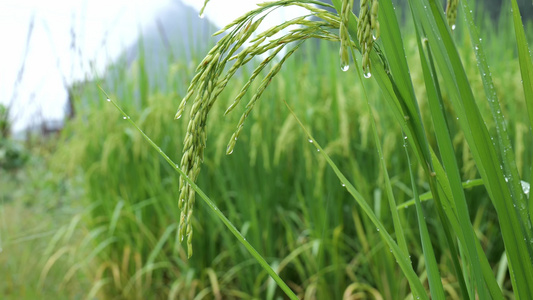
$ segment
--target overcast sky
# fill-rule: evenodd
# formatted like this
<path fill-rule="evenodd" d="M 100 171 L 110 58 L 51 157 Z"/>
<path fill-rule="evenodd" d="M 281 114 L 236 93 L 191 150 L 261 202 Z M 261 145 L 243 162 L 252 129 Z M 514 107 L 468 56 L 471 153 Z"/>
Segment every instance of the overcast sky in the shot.
<path fill-rule="evenodd" d="M 3 39 L 0 58 L 0 103 L 7 104 L 12 103 L 12 118 L 14 122 L 13 131 L 21 131 L 33 123 L 38 125 L 43 119 L 62 120 L 67 97 L 65 86 L 90 74 L 90 61 L 95 66 L 98 73 L 102 73 L 106 64 L 118 56 L 120 52 L 135 41 L 141 28 L 148 25 L 162 8 L 181 0 L 115 0 L 110 1 L 96 0 L 73 0 L 69 1 L 51 0 L 1 0 L 0 5 L 0 35 Z M 205 12 L 205 17 L 218 26 L 223 26 L 247 11 L 256 7 L 259 0 L 211 0 Z M 182 0 L 186 4 L 193 7 L 198 11 L 203 4 L 204 0 Z M 24 64 L 24 71 L 19 84 L 17 78 Z M 291 16 L 293 12 L 284 10 L 279 12 Z M 30 26 L 33 28 L 29 37 Z"/>
<path fill-rule="evenodd" d="M 123 48 L 134 41 L 138 33 L 138 28 L 150 21 L 158 10 L 171 0 L 142 1 L 138 0 L 116 0 L 110 1 L 94 0 L 88 1 L 76 0 L 72 1 L 2 0 L 0 4 L 0 35 L 4 41 L 0 57 L 0 102 L 4 104 L 13 103 L 14 131 L 20 131 L 32 122 L 39 122 L 41 118 L 54 119 L 62 119 L 66 96 L 64 81 L 68 84 L 83 77 L 89 71 L 89 62 L 93 61 L 98 68 L 102 69 L 106 62 L 118 55 Z M 24 62 L 24 70 L 20 84 L 16 84 L 18 74 Z M 28 32 L 33 22 L 32 33 L 28 41 Z M 72 47 L 79 48 L 79 53 L 74 52 Z M 107 42 L 102 46 L 107 31 Z M 72 46 L 73 41 L 78 44 Z"/>

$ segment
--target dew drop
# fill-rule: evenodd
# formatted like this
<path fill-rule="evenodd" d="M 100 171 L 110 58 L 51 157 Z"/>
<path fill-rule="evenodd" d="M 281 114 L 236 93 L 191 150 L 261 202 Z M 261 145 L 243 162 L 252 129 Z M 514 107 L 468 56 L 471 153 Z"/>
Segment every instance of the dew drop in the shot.
<path fill-rule="evenodd" d="M 310 143 L 313 143 L 313 140 L 312 139 L 308 139 L 309 144 Z"/>
<path fill-rule="evenodd" d="M 346 186 L 344 183 L 341 183 L 342 188 L 343 187 L 347 187 Z"/>
<path fill-rule="evenodd" d="M 372 37 L 374 41 L 377 40 L 376 36 L 374 35 L 372 35 Z"/>
<path fill-rule="evenodd" d="M 453 32 L 454 29 L 455 31 L 456 26 L 454 23 L 451 28 Z"/>
<path fill-rule="evenodd" d="M 107 97 L 107 102 L 110 102 L 112 100 L 108 98 Z"/>
<path fill-rule="evenodd" d="M 226 155 L 231 155 L 233 152 L 233 148 L 230 149 L 229 146 L 226 153 Z"/>
<path fill-rule="evenodd" d="M 317 152 L 320 152 L 320 149 L 317 149 Z"/>
<path fill-rule="evenodd" d="M 349 70 L 349 64 L 348 64 L 341 62 L 341 69 L 344 73 L 345 72 Z"/>
<path fill-rule="evenodd" d="M 199 16 L 200 19 L 202 19 L 206 16 L 205 15 L 203 11 L 201 11 L 198 16 Z"/>
<path fill-rule="evenodd" d="M 521 181 L 522 188 L 525 195 L 529 198 L 530 188 L 530 184 L 524 181 Z"/>
<path fill-rule="evenodd" d="M 365 79 L 366 78 L 370 78 L 372 76 L 370 72 L 368 72 L 364 74 Z"/>
<path fill-rule="evenodd" d="M 377 229 L 378 233 L 380 230 L 378 227 Z"/>

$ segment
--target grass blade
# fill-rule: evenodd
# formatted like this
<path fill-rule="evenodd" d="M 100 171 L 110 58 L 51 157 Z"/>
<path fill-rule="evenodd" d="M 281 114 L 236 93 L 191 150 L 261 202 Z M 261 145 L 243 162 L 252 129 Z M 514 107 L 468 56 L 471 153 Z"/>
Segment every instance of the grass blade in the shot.
<path fill-rule="evenodd" d="M 479 171 L 498 214 L 502 235 L 508 256 L 511 276 L 516 293 L 525 299 L 533 298 L 533 285 L 529 282 L 533 276 L 533 265 L 531 259 L 517 214 L 513 204 L 511 194 L 504 179 L 504 175 L 494 146 L 483 119 L 475 102 L 469 82 L 450 34 L 440 3 L 425 0 L 423 1 L 409 1 L 415 19 L 419 20 L 427 36 L 430 47 L 435 54 L 435 60 L 443 77 L 443 81 L 450 95 L 451 101 L 458 116 L 460 125 L 464 133 Z M 529 263 L 524 263 L 525 258 Z"/>
<path fill-rule="evenodd" d="M 524 92 L 529 119 L 529 128 L 531 133 L 533 133 L 533 66 L 528 45 L 523 26 L 518 5 L 516 0 L 512 0 L 512 9 L 513 21 L 518 51 L 519 62 L 522 79 L 522 84 Z M 530 184 L 533 184 L 533 160 L 530 169 Z M 529 205 L 530 222 L 533 222 L 532 215 L 533 217 L 533 205 Z"/>
<path fill-rule="evenodd" d="M 445 299 L 444 290 L 442 285 L 441 278 L 431 240 L 427 226 L 426 221 L 419 197 L 418 196 L 418 189 L 413 171 L 413 167 L 410 159 L 406 142 L 404 142 L 405 152 L 408 163 L 415 203 L 417 214 L 419 228 L 421 239 L 425 262 L 427 267 L 427 273 L 431 296 L 432 299 Z"/>
<path fill-rule="evenodd" d="M 347 179 L 327 154 L 324 150 L 307 130 L 303 124 L 294 113 L 291 108 L 287 105 L 288 108 L 300 126 L 304 131 L 309 139 L 316 148 L 319 153 L 323 156 L 341 182 L 370 219 L 385 242 L 389 247 L 402 271 L 406 277 L 411 287 L 413 294 L 417 295 L 422 299 L 427 299 L 426 293 L 411 265 L 410 258 L 403 253 L 403 252 L 387 231 L 385 227 L 375 214 L 372 209 L 363 197 Z"/>
<path fill-rule="evenodd" d="M 363 96 L 366 100 L 367 107 L 370 115 L 370 119 L 371 127 L 378 155 L 380 158 L 381 168 L 383 172 L 388 203 L 392 218 L 394 227 L 394 231 L 400 248 L 403 251 L 405 255 L 409 255 L 409 253 L 405 236 L 403 229 L 396 206 L 396 202 L 394 196 L 390 179 L 387 168 L 387 166 L 383 152 L 381 142 L 377 130 L 375 119 L 373 115 L 371 106 L 368 98 L 366 89 L 362 79 L 361 69 L 359 67 L 352 48 L 352 56 L 356 65 L 357 74 L 362 87 Z"/>
<path fill-rule="evenodd" d="M 492 79 L 492 75 L 487 63 L 483 45 L 476 26 L 475 26 L 471 11 L 469 7 L 468 1 L 461 1 L 466 21 L 467 26 L 469 30 L 472 43 L 474 47 L 480 73 L 488 103 L 493 117 L 496 128 L 497 141 L 502 159 L 506 180 L 509 184 L 512 195 L 521 218 L 521 223 L 524 227 L 523 231 L 527 241 L 532 239 L 532 229 L 527 208 L 527 201 L 523 191 L 514 153 L 508 133 L 507 127 Z M 531 104 L 533 106 L 533 99 L 530 100 Z M 530 255 L 532 254 L 530 248 Z"/>
<path fill-rule="evenodd" d="M 101 89 L 107 98 L 107 101 L 112 103 L 119 111 L 135 128 L 152 147 L 168 162 L 170 166 L 182 176 L 200 197 L 204 202 L 232 233 L 238 240 L 248 251 L 253 257 L 274 280 L 290 299 L 298 299 L 294 293 L 264 259 L 237 229 L 218 208 L 212 200 L 190 179 L 184 173 L 161 149 L 158 145 L 153 142 L 122 109 L 113 101 L 109 97 L 106 92 Z"/>

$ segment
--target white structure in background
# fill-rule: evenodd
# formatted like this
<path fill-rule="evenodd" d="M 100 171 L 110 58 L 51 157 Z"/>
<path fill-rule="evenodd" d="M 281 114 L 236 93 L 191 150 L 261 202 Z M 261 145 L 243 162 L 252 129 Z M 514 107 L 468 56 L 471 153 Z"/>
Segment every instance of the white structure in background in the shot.
<path fill-rule="evenodd" d="M 0 35 L 5 40 L 0 57 L 0 68 L 2 72 L 0 79 L 0 103 L 12 106 L 13 131 L 19 132 L 44 120 L 60 120 L 64 117 L 67 97 L 66 86 L 74 82 L 88 77 L 95 71 L 101 73 L 109 62 L 115 59 L 127 47 L 135 42 L 140 30 L 153 22 L 157 13 L 177 0 L 117 0 L 111 1 L 97 0 L 51 1 L 27 0 L 2 0 L 0 4 Z M 265 1 L 249 0 L 211 0 L 205 11 L 205 17 L 218 27 L 222 27 L 248 11 L 255 8 L 257 3 Z M 305 10 L 290 8 L 276 11 L 261 24 L 260 30 L 305 13 Z M 181 0 L 199 11 L 205 0 Z M 32 35 L 27 38 L 33 19 Z M 18 80 L 19 72 L 23 76 Z"/>

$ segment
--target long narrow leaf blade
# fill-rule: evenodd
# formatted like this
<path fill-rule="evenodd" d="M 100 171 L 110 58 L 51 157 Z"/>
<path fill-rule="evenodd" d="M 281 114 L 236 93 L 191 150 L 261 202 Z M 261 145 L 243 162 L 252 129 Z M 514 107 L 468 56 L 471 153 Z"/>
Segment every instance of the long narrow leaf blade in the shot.
<path fill-rule="evenodd" d="M 326 161 L 335 173 L 341 182 L 370 219 L 395 257 L 397 262 L 408 281 L 414 294 L 418 295 L 422 299 L 427 299 L 426 293 L 411 265 L 410 258 L 404 254 L 397 244 L 386 230 L 385 226 L 378 218 L 372 209 L 363 197 L 348 180 L 331 159 L 324 150 L 307 130 L 303 124 L 294 113 L 291 108 L 287 106 L 292 114 L 306 134 L 309 139 Z"/>

